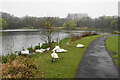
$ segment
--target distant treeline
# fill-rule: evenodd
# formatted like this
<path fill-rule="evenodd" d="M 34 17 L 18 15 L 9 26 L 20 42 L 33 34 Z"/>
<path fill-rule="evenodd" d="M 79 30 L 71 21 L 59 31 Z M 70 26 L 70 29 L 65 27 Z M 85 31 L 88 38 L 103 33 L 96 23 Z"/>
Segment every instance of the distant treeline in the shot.
<path fill-rule="evenodd" d="M 17 29 L 29 27 L 32 28 L 36 28 L 36 29 L 40 28 L 44 28 L 45 24 L 46 20 L 47 22 L 47 17 L 36 17 L 28 16 L 20 17 L 20 18 L 10 14 L 2 12 L 0 12 L 1 16 L 2 14 L 1 18 L 5 20 L 7 24 L 7 28 L 6 26 L 5 29 Z M 101 17 L 93 19 L 94 18 L 88 17 L 83 17 L 82 19 L 76 20 L 72 20 L 74 21 L 76 25 L 74 26 L 79 28 L 82 27 L 88 27 L 88 29 L 92 29 L 105 30 L 109 30 L 113 31 L 114 30 L 118 30 L 118 16 L 101 16 Z M 55 17 L 51 17 L 51 21 L 50 21 L 54 28 L 55 27 L 64 27 L 64 24 L 71 19 L 63 18 Z M 68 28 L 69 30 L 68 26 L 66 29 Z M 4 30 L 4 27 L 3 28 Z"/>

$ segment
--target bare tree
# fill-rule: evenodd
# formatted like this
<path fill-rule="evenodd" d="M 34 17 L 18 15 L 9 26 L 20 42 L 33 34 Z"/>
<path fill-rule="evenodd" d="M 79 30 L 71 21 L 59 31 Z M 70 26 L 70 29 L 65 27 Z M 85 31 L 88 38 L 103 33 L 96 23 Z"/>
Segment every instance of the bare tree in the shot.
<path fill-rule="evenodd" d="M 47 35 L 47 40 L 49 44 L 51 50 L 52 48 L 52 39 L 53 33 L 54 31 L 53 26 L 51 22 L 51 19 L 53 18 L 49 17 L 48 17 L 46 22 L 45 23 L 45 30 L 46 28 L 45 33 L 46 37 Z"/>

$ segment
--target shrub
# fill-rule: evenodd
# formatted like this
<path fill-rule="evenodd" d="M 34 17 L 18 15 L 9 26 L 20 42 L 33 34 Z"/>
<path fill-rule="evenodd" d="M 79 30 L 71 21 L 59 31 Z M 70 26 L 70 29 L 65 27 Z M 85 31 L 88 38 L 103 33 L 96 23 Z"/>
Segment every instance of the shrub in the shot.
<path fill-rule="evenodd" d="M 81 35 L 81 36 L 73 34 L 71 36 L 71 41 L 74 41 L 82 38 L 83 37 L 91 36 L 92 35 L 99 35 L 97 33 L 87 32 L 86 32 Z"/>
<path fill-rule="evenodd" d="M 72 34 L 71 39 L 71 41 L 74 41 L 82 38 L 82 37 L 78 35 Z"/>
<path fill-rule="evenodd" d="M 45 49 L 49 47 L 49 43 L 45 43 L 41 45 L 41 48 Z"/>
<path fill-rule="evenodd" d="M 11 53 L 11 55 L 9 55 L 9 57 L 11 61 L 16 60 L 14 59 L 18 56 L 15 54 Z"/>
<path fill-rule="evenodd" d="M 29 50 L 30 53 L 34 52 L 34 49 L 30 47 L 26 49 Z M 38 48 L 37 46 L 36 48 Z M 39 48 L 40 48 L 40 47 L 39 46 Z"/>
<path fill-rule="evenodd" d="M 11 55 L 6 56 L 2 56 L 2 63 L 7 63 L 9 59 L 10 62 L 11 61 L 16 60 L 14 59 L 18 56 L 17 55 L 12 53 Z"/>
<path fill-rule="evenodd" d="M 81 35 L 82 37 L 86 37 L 92 35 L 92 32 L 86 32 Z"/>
<path fill-rule="evenodd" d="M 112 34 L 120 34 L 120 32 L 118 31 L 113 31 Z"/>
<path fill-rule="evenodd" d="M 21 51 L 19 51 L 18 53 L 19 57 L 21 55 Z"/>
<path fill-rule="evenodd" d="M 35 45 L 34 50 L 42 48 L 40 46 L 36 46 Z"/>
<path fill-rule="evenodd" d="M 98 33 L 92 33 L 92 35 L 98 35 Z"/>
<path fill-rule="evenodd" d="M 29 59 L 31 58 L 26 57 L 28 58 L 21 57 L 23 56 L 17 56 L 19 57 L 15 57 L 17 58 L 13 61 L 6 63 L 2 65 L 2 75 L 3 73 L 2 77 L 5 78 L 30 78 L 34 77 L 34 73 L 35 73 L 37 69 L 34 63 L 32 63 L 34 62 Z"/>
<path fill-rule="evenodd" d="M 9 57 L 5 56 L 2 56 L 2 63 L 7 63 L 7 58 Z"/>

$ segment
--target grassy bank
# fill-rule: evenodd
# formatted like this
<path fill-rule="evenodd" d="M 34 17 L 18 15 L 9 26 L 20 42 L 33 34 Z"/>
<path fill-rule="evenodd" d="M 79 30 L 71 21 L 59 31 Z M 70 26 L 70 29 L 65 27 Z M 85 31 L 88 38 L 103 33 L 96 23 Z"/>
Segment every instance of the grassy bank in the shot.
<path fill-rule="evenodd" d="M 36 58 L 35 56 L 34 59 L 36 65 L 38 69 L 38 70 L 35 75 L 35 77 L 40 78 L 44 78 L 42 77 L 47 78 L 73 78 L 75 77 L 75 73 L 77 69 L 79 64 L 82 59 L 84 53 L 91 42 L 92 41 L 97 38 L 102 36 L 104 35 L 95 35 L 97 36 L 93 36 L 85 37 L 81 39 L 74 41 L 71 42 L 69 38 L 68 38 L 61 40 L 60 45 L 60 47 L 65 49 L 68 50 L 66 53 L 58 53 L 59 59 L 58 59 L 54 62 L 52 62 L 51 54 L 52 52 L 50 51 L 42 54 L 42 56 L 38 56 L 40 55 L 38 53 Z M 85 47 L 83 48 L 77 48 L 76 45 L 79 44 L 80 44 L 80 43 L 85 45 Z M 67 46 L 67 44 L 65 43 L 69 42 L 69 46 Z"/>
<path fill-rule="evenodd" d="M 120 58 L 118 58 L 118 41 L 118 36 L 112 36 L 114 37 L 109 37 L 106 41 L 106 47 L 108 51 L 115 53 L 116 54 L 111 55 L 116 64 L 119 65 L 120 68 L 120 64 L 118 64 L 118 59 L 120 60 Z"/>

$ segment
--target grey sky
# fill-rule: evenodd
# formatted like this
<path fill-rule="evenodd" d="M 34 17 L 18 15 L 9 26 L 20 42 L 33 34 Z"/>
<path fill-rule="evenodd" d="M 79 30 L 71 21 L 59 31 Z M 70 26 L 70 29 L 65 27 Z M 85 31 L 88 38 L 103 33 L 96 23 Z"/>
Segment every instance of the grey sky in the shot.
<path fill-rule="evenodd" d="M 62 17 L 66 17 L 68 13 L 88 13 L 90 17 L 96 17 L 104 15 L 110 16 L 114 15 L 118 15 L 118 1 L 120 0 L 1 0 L 0 3 L 1 4 L 3 4 L 0 7 L 1 8 L 0 11 L 7 12 L 16 16 L 21 17 L 26 15 L 33 16 L 41 17 L 46 16 L 51 16 Z"/>

